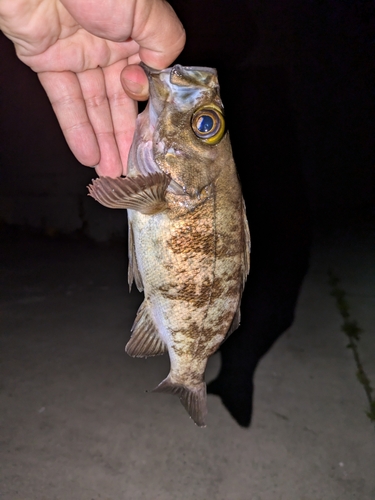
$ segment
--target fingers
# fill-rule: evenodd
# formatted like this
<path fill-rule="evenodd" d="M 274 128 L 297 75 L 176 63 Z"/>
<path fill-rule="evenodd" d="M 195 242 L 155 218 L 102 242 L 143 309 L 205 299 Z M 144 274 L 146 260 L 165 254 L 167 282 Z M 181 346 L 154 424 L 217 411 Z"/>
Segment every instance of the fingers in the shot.
<path fill-rule="evenodd" d="M 108 101 L 104 74 L 101 68 L 89 70 L 77 74 L 78 79 L 81 86 L 82 94 L 85 103 L 87 114 L 96 137 L 100 152 L 100 158 L 96 169 L 98 174 L 112 177 L 116 177 L 122 175 L 122 164 L 119 151 L 116 142 L 111 110 Z"/>
<path fill-rule="evenodd" d="M 105 77 L 106 89 L 110 107 L 115 137 L 122 165 L 122 170 L 119 175 L 125 175 L 127 171 L 128 154 L 133 138 L 137 113 L 137 103 L 125 93 L 120 81 L 119 74 L 123 71 L 124 61 L 113 65 L 107 68 L 104 68 L 103 72 Z M 110 175 L 109 173 L 103 174 L 98 171 L 101 175 Z"/>
<path fill-rule="evenodd" d="M 137 106 L 133 99 L 127 96 L 122 87 L 119 76 L 124 65 L 125 61 L 121 61 L 105 69 L 87 70 L 77 75 L 70 72 L 47 72 L 39 74 L 39 78 L 47 93 L 69 146 L 76 158 L 83 164 L 89 166 L 96 166 L 97 173 L 102 176 L 116 177 L 126 173 L 128 154 L 133 137 L 137 112 Z"/>
<path fill-rule="evenodd" d="M 81 163 L 88 166 L 92 166 L 98 164 L 100 159 L 100 153 L 98 143 L 94 131 L 87 114 L 86 107 L 78 78 L 74 73 L 67 71 L 62 72 L 44 72 L 39 74 L 39 79 L 45 90 L 52 105 L 66 140 L 73 153 Z"/>
<path fill-rule="evenodd" d="M 68 144 L 74 154 L 81 163 L 90 166 L 96 165 L 99 174 L 115 177 L 125 172 L 128 154 L 133 136 L 137 112 L 134 100 L 145 100 L 148 96 L 148 82 L 144 71 L 137 65 L 141 60 L 155 69 L 161 69 L 171 64 L 181 51 L 185 42 L 185 32 L 171 6 L 163 0 L 89 0 L 85 2 L 73 0 L 59 0 L 67 9 L 62 8 L 61 29 L 60 38 L 39 53 L 28 51 L 18 54 L 21 59 L 39 73 L 39 78 L 48 95 Z M 126 58 L 130 66 L 124 69 Z"/>

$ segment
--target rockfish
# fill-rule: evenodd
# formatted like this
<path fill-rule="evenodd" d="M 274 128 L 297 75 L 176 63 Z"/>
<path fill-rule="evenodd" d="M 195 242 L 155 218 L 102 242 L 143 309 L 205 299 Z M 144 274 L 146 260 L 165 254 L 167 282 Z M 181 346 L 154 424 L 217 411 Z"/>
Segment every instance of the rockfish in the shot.
<path fill-rule="evenodd" d="M 153 391 L 176 394 L 197 426 L 205 426 L 206 409 L 206 387 L 204 373 L 208 359 L 239 325 L 241 296 L 250 267 L 250 239 L 243 198 L 232 154 L 229 135 L 226 129 L 216 69 L 201 67 L 177 66 L 159 71 L 144 67 L 150 82 L 150 98 L 146 108 L 137 118 L 135 134 L 129 156 L 127 177 L 114 179 L 106 177 L 96 179 L 89 187 L 89 194 L 104 206 L 128 209 L 129 243 L 129 286 L 135 281 L 137 288 L 144 291 L 144 300 L 137 313 L 130 339 L 125 349 L 130 356 L 141 357 L 160 355 L 168 351 L 170 359 L 170 373 Z"/>

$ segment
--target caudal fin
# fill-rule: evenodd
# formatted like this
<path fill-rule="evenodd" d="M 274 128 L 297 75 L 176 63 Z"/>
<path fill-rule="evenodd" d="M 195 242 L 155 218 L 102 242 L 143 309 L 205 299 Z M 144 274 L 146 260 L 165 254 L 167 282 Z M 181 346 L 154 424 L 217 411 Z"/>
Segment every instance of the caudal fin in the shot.
<path fill-rule="evenodd" d="M 207 414 L 207 405 L 206 384 L 203 382 L 195 387 L 188 387 L 184 385 L 174 383 L 169 376 L 161 382 L 152 392 L 172 393 L 178 396 L 182 404 L 193 420 L 198 427 L 206 427 L 205 419 Z"/>

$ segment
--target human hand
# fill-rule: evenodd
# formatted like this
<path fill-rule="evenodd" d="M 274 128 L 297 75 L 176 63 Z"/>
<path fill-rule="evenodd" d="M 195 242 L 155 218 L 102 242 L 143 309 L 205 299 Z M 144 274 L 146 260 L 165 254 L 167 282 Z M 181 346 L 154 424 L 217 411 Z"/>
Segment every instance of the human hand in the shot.
<path fill-rule="evenodd" d="M 0 0 L 0 29 L 15 45 L 18 57 L 36 72 L 50 100 L 68 144 L 79 161 L 88 166 L 95 166 L 98 174 L 115 177 L 126 173 L 128 152 L 132 141 L 137 113 L 136 100 L 146 100 L 148 95 L 148 83 L 146 75 L 138 65 L 140 61 L 156 69 L 163 69 L 173 62 L 182 50 L 185 42 L 185 32 L 171 6 L 163 0 Z"/>

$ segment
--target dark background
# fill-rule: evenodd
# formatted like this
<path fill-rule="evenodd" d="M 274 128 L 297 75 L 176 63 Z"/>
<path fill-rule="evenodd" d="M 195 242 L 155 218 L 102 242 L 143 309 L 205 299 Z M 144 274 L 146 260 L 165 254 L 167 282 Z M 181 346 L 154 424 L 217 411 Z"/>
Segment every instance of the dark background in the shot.
<path fill-rule="evenodd" d="M 241 164 L 240 173 L 242 181 L 256 169 L 257 155 L 298 156 L 307 187 L 307 194 L 314 220 L 342 219 L 354 212 L 372 213 L 375 199 L 374 148 L 374 54 L 375 40 L 374 3 L 369 1 L 338 1 L 316 2 L 266 1 L 171 1 L 187 29 L 188 43 L 179 61 L 192 65 L 207 64 L 218 67 L 229 126 L 246 115 L 243 133 L 233 138 L 234 153 L 243 164 L 248 155 L 248 173 Z M 0 134 L 1 140 L 0 217 L 3 222 L 42 228 L 51 233 L 81 231 L 98 240 L 104 240 L 122 234 L 123 215 L 98 208 L 86 195 L 86 185 L 94 172 L 78 164 L 66 145 L 48 100 L 34 73 L 16 58 L 12 44 L 1 34 L 0 38 L 1 66 L 1 111 Z M 270 181 L 291 191 L 292 176 L 281 163 L 267 174 Z M 266 189 L 267 177 L 260 181 L 255 171 L 253 188 L 269 197 L 273 194 Z"/>

